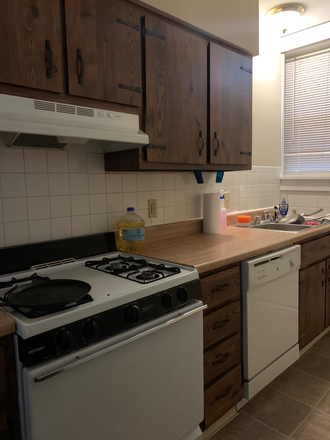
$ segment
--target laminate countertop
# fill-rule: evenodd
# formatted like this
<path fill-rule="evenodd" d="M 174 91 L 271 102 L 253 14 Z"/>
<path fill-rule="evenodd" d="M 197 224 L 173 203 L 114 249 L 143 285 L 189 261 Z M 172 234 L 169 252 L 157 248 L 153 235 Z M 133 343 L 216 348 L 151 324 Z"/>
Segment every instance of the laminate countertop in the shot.
<path fill-rule="evenodd" d="M 164 233 L 165 238 L 156 241 L 153 233 L 153 239 L 147 243 L 144 251 L 137 254 L 152 258 L 156 258 L 174 263 L 183 264 L 195 267 L 198 271 L 200 275 L 206 275 L 206 273 L 262 254 L 323 236 L 324 235 L 330 234 L 330 225 L 312 228 L 304 232 L 295 233 L 230 226 L 222 233 L 218 235 L 205 234 L 195 225 L 191 234 L 181 235 L 174 230 L 166 236 L 166 230 Z"/>
<path fill-rule="evenodd" d="M 11 316 L 4 312 L 0 310 L 0 337 L 2 337 L 15 332 L 15 322 L 13 318 Z"/>

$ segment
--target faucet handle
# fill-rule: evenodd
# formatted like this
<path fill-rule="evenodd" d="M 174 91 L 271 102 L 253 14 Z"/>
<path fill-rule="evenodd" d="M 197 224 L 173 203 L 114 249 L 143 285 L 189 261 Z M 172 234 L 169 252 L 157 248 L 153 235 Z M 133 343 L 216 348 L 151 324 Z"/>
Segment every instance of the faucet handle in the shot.
<path fill-rule="evenodd" d="M 261 221 L 260 216 L 256 216 L 254 222 L 255 225 L 261 224 Z"/>

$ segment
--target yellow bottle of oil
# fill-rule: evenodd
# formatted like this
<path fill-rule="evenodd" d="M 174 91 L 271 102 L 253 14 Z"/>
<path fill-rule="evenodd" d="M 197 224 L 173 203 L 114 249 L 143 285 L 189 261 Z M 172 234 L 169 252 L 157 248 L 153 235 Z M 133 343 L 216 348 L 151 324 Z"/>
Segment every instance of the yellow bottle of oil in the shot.
<path fill-rule="evenodd" d="M 134 212 L 134 207 L 127 207 L 127 213 L 121 217 L 117 224 L 119 233 L 116 243 L 117 250 L 128 252 L 136 251 L 140 251 L 144 249 L 145 245 L 145 224 L 144 219 Z"/>

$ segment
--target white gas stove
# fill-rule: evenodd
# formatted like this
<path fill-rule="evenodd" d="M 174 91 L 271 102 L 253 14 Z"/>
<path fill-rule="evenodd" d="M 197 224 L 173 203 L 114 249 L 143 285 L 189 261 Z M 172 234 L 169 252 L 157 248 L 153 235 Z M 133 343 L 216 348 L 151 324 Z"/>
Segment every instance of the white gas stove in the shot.
<path fill-rule="evenodd" d="M 10 262 L 20 257 L 12 272 L 0 275 L 0 297 L 5 309 L 16 321 L 16 344 L 22 436 L 24 440 L 72 440 L 72 431 L 75 439 L 86 440 L 92 437 L 107 440 L 110 433 L 117 440 L 130 440 L 134 438 L 153 440 L 157 431 L 157 440 L 198 440 L 202 437 L 198 424 L 203 420 L 203 342 L 201 290 L 197 271 L 193 268 L 115 251 L 113 235 L 104 233 L 104 237 L 85 237 L 1 250 L 0 254 Z M 68 412 L 80 416 L 67 418 Z M 153 393 L 157 386 L 159 393 Z"/>

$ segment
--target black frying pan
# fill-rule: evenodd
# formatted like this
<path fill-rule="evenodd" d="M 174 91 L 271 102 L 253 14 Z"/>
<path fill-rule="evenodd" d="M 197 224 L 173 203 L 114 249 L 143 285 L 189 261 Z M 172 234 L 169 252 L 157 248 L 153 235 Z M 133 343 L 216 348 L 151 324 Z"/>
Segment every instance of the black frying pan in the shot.
<path fill-rule="evenodd" d="M 80 300 L 91 290 L 91 286 L 87 283 L 79 280 L 63 279 L 55 279 L 53 280 L 43 280 L 35 281 L 29 284 L 20 286 L 15 286 L 5 294 L 5 297 L 0 299 L 4 304 L 15 308 L 30 308 L 36 310 L 44 311 L 57 309 Z"/>

